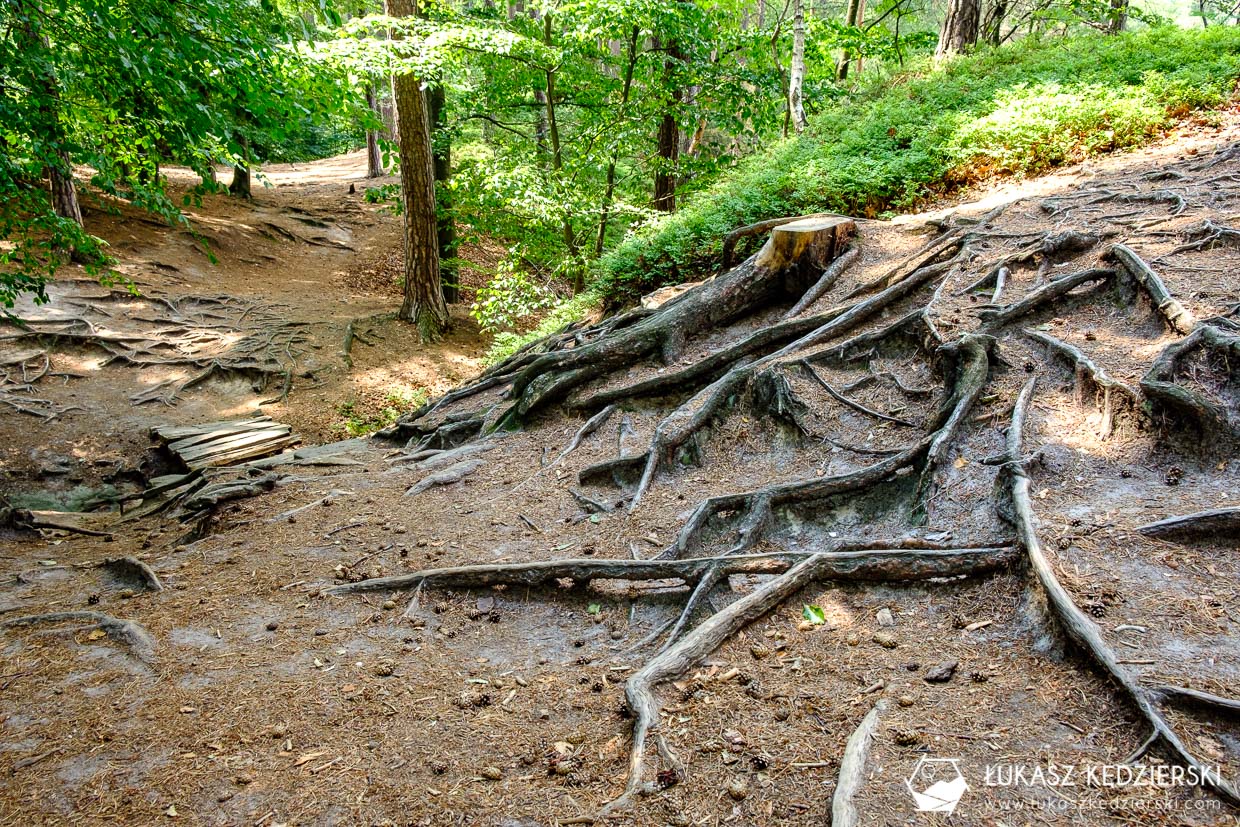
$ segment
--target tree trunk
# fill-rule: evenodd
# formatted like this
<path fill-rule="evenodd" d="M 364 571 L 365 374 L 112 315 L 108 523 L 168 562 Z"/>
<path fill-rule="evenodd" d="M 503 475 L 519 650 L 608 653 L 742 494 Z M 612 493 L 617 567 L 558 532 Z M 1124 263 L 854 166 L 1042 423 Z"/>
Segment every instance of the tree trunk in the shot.
<path fill-rule="evenodd" d="M 679 130 L 675 115 L 681 101 L 681 91 L 677 88 L 673 88 L 675 67 L 675 61 L 683 59 L 675 40 L 668 43 L 664 67 L 664 82 L 670 93 L 670 100 L 660 122 L 657 138 L 658 163 L 655 172 L 653 205 L 657 210 L 670 213 L 675 211 L 676 169 L 679 157 Z"/>
<path fill-rule="evenodd" d="M 380 177 L 384 174 L 377 130 L 369 129 L 366 132 L 367 172 L 366 177 L 371 179 Z M 381 118 L 381 114 L 378 109 L 374 85 L 368 81 L 365 87 L 365 92 L 367 107 L 375 118 Z"/>
<path fill-rule="evenodd" d="M 455 224 L 451 209 L 452 204 L 448 184 L 451 174 L 451 140 L 446 128 L 446 96 L 442 83 L 437 83 L 426 91 L 428 118 L 432 131 L 433 158 L 437 219 L 437 244 L 441 270 L 440 278 L 445 304 L 456 304 L 459 298 L 458 269 L 454 263 L 456 243 Z"/>
<path fill-rule="evenodd" d="M 562 150 L 555 103 L 557 70 L 549 67 L 546 71 L 545 117 L 547 136 L 550 142 L 552 173 L 558 187 L 563 164 Z M 573 225 L 571 212 L 566 209 L 562 221 L 563 240 L 569 257 L 575 257 L 578 245 Z M 552 47 L 552 15 L 549 10 L 543 16 L 543 40 L 548 49 Z M 574 295 L 584 289 L 584 273 L 580 267 L 574 265 L 572 273 L 572 282 Z"/>
<path fill-rule="evenodd" d="M 229 186 L 229 191 L 232 196 L 247 199 L 252 198 L 251 189 L 251 178 L 249 169 L 243 164 L 239 163 L 234 167 L 232 179 Z"/>
<path fill-rule="evenodd" d="M 415 323 L 423 343 L 439 337 L 450 321 L 441 286 L 434 181 L 434 162 L 429 121 L 420 80 L 411 74 L 394 75 L 392 82 L 397 121 L 397 140 L 399 148 L 402 191 L 404 255 L 404 299 L 397 316 L 401 320 Z M 412 16 L 417 13 L 414 0 L 385 0 L 387 14 L 394 17 Z"/>
<path fill-rule="evenodd" d="M 71 220 L 80 226 L 84 223 L 77 197 L 69 154 L 63 150 L 56 153 L 61 164 L 49 167 L 51 198 L 53 209 L 57 216 Z"/>
<path fill-rule="evenodd" d="M 620 147 L 618 142 L 613 147 L 607 170 L 605 192 L 600 211 L 600 221 L 594 249 L 594 258 L 601 257 L 604 248 L 610 210 L 614 194 L 617 161 Z M 640 31 L 639 26 L 634 26 L 631 30 L 627 46 L 627 59 L 625 65 L 621 98 L 617 115 L 617 124 L 623 125 L 630 95 L 637 54 L 637 48 Z"/>
<path fill-rule="evenodd" d="M 984 42 L 996 47 L 1002 42 L 1002 28 L 1009 6 L 1008 0 L 995 0 L 988 12 L 982 25 L 981 38 Z"/>
<path fill-rule="evenodd" d="M 247 158 L 245 162 L 239 162 L 234 167 L 232 180 L 229 186 L 229 191 L 232 196 L 247 199 L 251 199 L 251 177 Z M 248 150 L 249 146 L 248 139 L 241 137 L 238 142 L 244 153 L 248 156 Z"/>
<path fill-rule="evenodd" d="M 798 134 L 804 130 L 806 123 L 803 102 L 803 85 L 805 73 L 805 43 L 806 27 L 802 0 L 792 0 L 794 16 L 793 25 L 793 49 L 789 80 L 788 105 L 793 127 Z"/>
<path fill-rule="evenodd" d="M 1108 20 L 1108 31 L 1112 34 L 1117 34 L 1123 32 L 1126 26 L 1128 15 L 1128 0 L 1110 0 L 1110 12 Z"/>
<path fill-rule="evenodd" d="M 979 33 L 980 15 L 979 0 L 950 0 L 946 16 L 943 22 L 935 55 L 936 60 L 942 59 L 966 51 L 977 43 Z"/>
<path fill-rule="evenodd" d="M 858 27 L 864 14 L 865 0 L 849 0 L 846 10 L 845 19 L 845 25 L 851 27 Z M 836 77 L 838 81 L 843 81 L 847 78 L 851 62 L 853 57 L 849 49 L 845 49 L 836 68 Z"/>

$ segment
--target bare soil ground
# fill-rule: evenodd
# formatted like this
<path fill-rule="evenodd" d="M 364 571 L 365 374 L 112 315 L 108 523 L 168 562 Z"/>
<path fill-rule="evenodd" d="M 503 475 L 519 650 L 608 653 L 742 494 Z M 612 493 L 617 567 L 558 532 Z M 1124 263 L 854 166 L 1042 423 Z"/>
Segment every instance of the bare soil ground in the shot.
<path fill-rule="evenodd" d="M 777 416 L 748 390 L 703 432 L 694 462 L 661 465 L 633 512 L 634 478 L 578 477 L 594 464 L 645 452 L 659 424 L 703 383 L 627 400 L 568 456 L 559 457 L 587 418 L 556 402 L 524 419 L 522 430 L 480 442 L 446 435 L 480 404 L 501 403 L 498 385 L 404 426 L 429 432 L 432 450 L 462 444 L 474 454 L 412 456 L 417 446 L 375 440 L 348 453 L 351 466 L 286 465 L 273 492 L 222 504 L 202 526 L 169 516 L 116 527 L 113 537 L 6 535 L 0 620 L 48 612 L 95 611 L 140 623 L 154 640 L 152 655 L 83 619 L 4 629 L 0 690 L 0 823 L 381 824 L 551 825 L 593 819 L 626 788 L 633 722 L 624 687 L 659 648 L 642 642 L 681 613 L 692 587 L 678 580 L 597 579 L 481 588 L 438 586 L 329 596 L 330 586 L 452 565 L 648 559 L 670 548 L 702 501 L 796 480 L 831 479 L 863 469 L 930 433 L 953 376 L 922 340 L 896 337 L 860 360 L 816 362 L 821 378 L 872 413 L 837 399 L 806 373 L 787 373 L 799 408 Z M 1114 379 L 1135 388 L 1160 351 L 1181 339 L 1143 294 L 1087 285 L 996 328 L 986 384 L 955 431 L 923 500 L 914 473 L 890 473 L 855 495 L 781 507 L 753 534 L 752 552 L 811 554 L 849 542 L 998 548 L 1003 564 L 978 576 L 862 583 L 845 576 L 811 581 L 657 689 L 657 732 L 671 750 L 647 757 L 654 790 L 611 814 L 623 824 L 829 824 L 845 743 L 874 708 L 878 719 L 853 803 L 862 825 L 1235 824 L 1236 810 L 1205 789 L 987 783 L 986 766 L 1117 765 L 1150 734 L 1143 713 L 1083 648 L 1065 639 L 1024 559 L 1005 491 L 1010 477 L 1027 468 L 1038 539 L 1060 581 L 1138 686 L 1180 685 L 1232 698 L 1240 696 L 1240 570 L 1234 534 L 1191 543 L 1156 540 L 1135 530 L 1157 518 L 1240 504 L 1240 461 L 1227 431 L 1202 438 L 1183 417 L 1156 406 L 1111 405 L 1025 329 L 1077 346 Z M 995 187 L 958 211 L 859 224 L 860 259 L 805 316 L 823 312 L 924 248 L 927 220 L 975 218 L 1008 204 L 952 269 L 847 334 L 878 330 L 919 306 L 944 342 L 979 331 L 979 310 L 1010 306 L 1068 273 L 1109 265 L 1098 257 L 1113 242 L 1132 246 L 1197 320 L 1230 313 L 1240 299 L 1239 254 L 1226 240 L 1179 252 L 1203 220 L 1236 227 L 1240 205 L 1240 160 L 1212 156 L 1240 135 L 1231 117 L 1222 126 L 1039 180 Z M 482 342 L 466 328 L 436 349 L 420 349 L 397 326 L 376 323 L 348 373 L 336 351 L 347 321 L 388 311 L 391 297 L 353 292 L 390 252 L 392 223 L 344 193 L 355 163 L 272 172 L 277 188 L 249 206 L 212 207 L 222 268 L 208 268 L 188 239 L 161 235 L 169 249 L 142 244 L 128 265 L 147 295 L 236 296 L 260 306 L 177 305 L 203 331 L 232 319 L 232 332 L 200 346 L 227 353 L 254 317 L 308 323 L 288 333 L 300 359 L 288 400 L 262 408 L 308 436 L 331 439 L 331 409 L 348 395 L 414 381 L 436 393 L 472 375 Z M 242 415 L 282 387 L 214 377 L 185 390 L 176 406 L 132 405 L 129 396 L 158 387 L 178 366 L 108 365 L 63 338 L 48 347 L 55 370 L 89 374 L 37 385 L 52 405 L 89 404 L 49 421 L 0 409 L 8 484 L 27 492 L 75 475 L 90 486 L 93 460 L 146 478 L 160 461 L 147 451 L 146 426 Z M 646 357 L 574 389 L 567 402 L 683 369 L 779 319 L 789 306 L 772 306 L 692 339 L 667 361 Z M 1240 729 L 1221 711 L 1166 703 L 1167 719 L 1197 759 L 1240 777 Z M 905 782 L 925 759 L 955 759 L 970 788 L 952 816 L 919 814 Z M 962 290 L 1022 244 L 1069 230 L 1098 237 L 1082 249 L 1012 263 L 999 299 Z M 1176 378 L 1237 414 L 1236 365 L 1205 350 L 1180 364 Z M 778 580 L 769 574 L 724 577 L 695 617 L 717 617 Z M 692 541 L 692 556 L 728 553 L 744 508 L 722 509 Z M 1030 376 L 1038 379 L 1019 463 L 1003 457 L 1017 398 Z M 161 592 L 96 563 L 128 554 L 147 562 L 163 582 Z M 140 325 L 148 305 L 91 324 Z M 1174 757 L 1158 744 L 1135 763 L 1153 767 Z M 262 234 L 265 221 L 319 244 Z M 407 491 L 453 469 L 458 480 Z M 823 624 L 805 622 L 807 606 L 820 609 Z M 103 291 L 66 280 L 83 297 Z M 945 681 L 930 670 L 954 662 Z"/>

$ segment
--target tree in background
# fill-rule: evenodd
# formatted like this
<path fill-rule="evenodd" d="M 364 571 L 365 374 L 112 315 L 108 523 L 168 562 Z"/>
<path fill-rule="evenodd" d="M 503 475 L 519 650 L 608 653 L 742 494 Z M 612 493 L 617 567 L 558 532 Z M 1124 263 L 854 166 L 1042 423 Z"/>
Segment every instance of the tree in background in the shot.
<path fill-rule="evenodd" d="M 397 142 L 399 146 L 404 257 L 404 297 L 397 318 L 415 324 L 423 341 L 432 341 L 440 337 L 450 322 L 441 284 L 435 188 L 435 172 L 430 122 L 421 80 L 410 71 L 400 71 L 391 76 L 397 119 Z M 395 18 L 411 18 L 417 15 L 415 0 L 386 0 L 386 13 Z M 402 37 L 394 30 L 391 40 L 399 41 Z"/>
<path fill-rule="evenodd" d="M 978 42 L 980 19 L 980 0 L 949 0 L 934 57 L 940 59 L 966 51 Z"/>

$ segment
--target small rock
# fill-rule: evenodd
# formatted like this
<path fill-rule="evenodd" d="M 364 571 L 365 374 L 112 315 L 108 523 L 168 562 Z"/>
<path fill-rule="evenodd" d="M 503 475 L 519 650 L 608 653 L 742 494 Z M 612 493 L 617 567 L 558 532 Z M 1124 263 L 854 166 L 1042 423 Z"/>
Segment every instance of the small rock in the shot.
<path fill-rule="evenodd" d="M 734 800 L 739 801 L 745 799 L 749 793 L 749 784 L 746 778 L 737 776 L 728 784 L 727 791 L 730 797 Z"/>
<path fill-rule="evenodd" d="M 622 640 L 624 637 L 624 632 L 618 629 L 614 630 L 610 633 L 610 638 L 613 640 Z"/>
<path fill-rule="evenodd" d="M 504 776 L 503 772 L 500 768 L 493 766 L 487 766 L 481 769 L 481 774 L 484 779 L 495 781 L 502 780 Z"/>
<path fill-rule="evenodd" d="M 326 636 L 329 632 L 325 629 L 321 628 L 317 628 L 313 631 L 314 636 Z"/>
<path fill-rule="evenodd" d="M 876 632 L 871 638 L 873 642 L 885 648 L 892 649 L 898 647 L 898 640 L 894 635 L 884 632 Z"/>
<path fill-rule="evenodd" d="M 924 677 L 924 680 L 931 683 L 944 683 L 950 681 L 959 665 L 958 661 L 946 661 L 928 669 Z"/>
<path fill-rule="evenodd" d="M 273 632 L 277 630 L 279 626 L 278 622 L 273 620 L 267 623 L 266 626 L 267 631 Z"/>
<path fill-rule="evenodd" d="M 876 615 L 876 619 L 880 627 L 888 627 L 896 625 L 892 612 L 889 608 L 881 608 Z"/>

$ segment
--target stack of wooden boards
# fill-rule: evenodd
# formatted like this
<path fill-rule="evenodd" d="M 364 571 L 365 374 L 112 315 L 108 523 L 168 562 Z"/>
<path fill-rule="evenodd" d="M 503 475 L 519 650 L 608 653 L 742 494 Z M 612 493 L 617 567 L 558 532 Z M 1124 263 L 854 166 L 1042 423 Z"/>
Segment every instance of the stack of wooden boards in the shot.
<path fill-rule="evenodd" d="M 291 426 L 273 421 L 269 416 L 258 416 L 246 419 L 215 422 L 189 426 L 167 426 L 152 428 L 152 435 L 161 442 L 191 470 L 228 465 L 273 454 L 299 441 L 299 437 L 293 434 Z"/>

